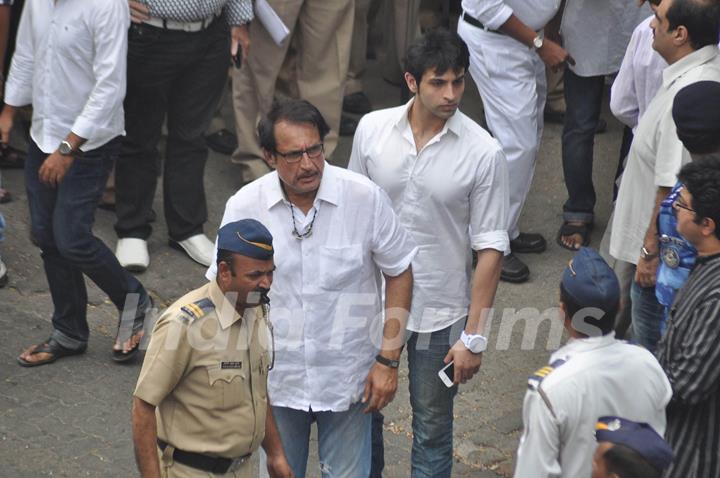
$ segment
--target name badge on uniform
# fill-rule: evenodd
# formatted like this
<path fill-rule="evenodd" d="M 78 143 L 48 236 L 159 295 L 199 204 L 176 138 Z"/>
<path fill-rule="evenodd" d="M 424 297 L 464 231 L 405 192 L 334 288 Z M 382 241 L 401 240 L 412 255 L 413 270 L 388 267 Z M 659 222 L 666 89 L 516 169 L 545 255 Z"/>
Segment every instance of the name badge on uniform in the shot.
<path fill-rule="evenodd" d="M 238 361 L 236 362 L 222 362 L 221 365 L 221 369 L 241 369 L 242 367 L 242 362 Z"/>

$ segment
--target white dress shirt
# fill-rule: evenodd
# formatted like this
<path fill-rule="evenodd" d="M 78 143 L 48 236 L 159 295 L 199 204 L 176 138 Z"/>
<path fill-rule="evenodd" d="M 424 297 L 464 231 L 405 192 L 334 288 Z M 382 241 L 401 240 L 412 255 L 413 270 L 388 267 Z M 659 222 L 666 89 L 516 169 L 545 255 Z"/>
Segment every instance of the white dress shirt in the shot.
<path fill-rule="evenodd" d="M 264 224 L 273 236 L 276 270 L 270 294 L 271 304 L 270 318 L 274 326 L 276 356 L 274 369 L 269 375 L 269 392 L 273 405 L 308 411 L 344 411 L 361 398 L 367 376 L 382 343 L 383 313 L 381 297 L 381 272 L 396 277 L 408 268 L 418 250 L 409 234 L 402 228 L 387 196 L 379 187 L 361 175 L 327 164 L 313 206 L 306 216 L 297 207 L 293 207 L 298 231 L 303 232 L 312 224 L 312 235 L 302 240 L 294 238 L 291 206 L 283 194 L 277 172 L 270 173 L 245 186 L 228 200 L 221 224 L 252 217 Z M 214 279 L 217 267 L 213 263 L 206 275 L 208 279 Z"/>
<path fill-rule="evenodd" d="M 408 118 L 411 101 L 405 105 L 369 113 L 362 118 L 355 134 L 349 168 L 369 177 L 388 193 L 402 224 L 418 243 L 420 250 L 413 263 L 414 288 L 411 312 L 408 329 L 417 332 L 431 332 L 445 328 L 467 315 L 470 299 L 471 249 L 509 250 L 507 223 L 509 198 L 507 164 L 501 146 L 485 130 L 459 111 L 448 120 L 443 129 L 418 152 Z"/>
<path fill-rule="evenodd" d="M 662 83 L 662 71 L 668 66 L 666 61 L 652 48 L 653 34 L 650 24 L 654 17 L 654 14 L 645 20 L 634 30 L 618 73 L 613 83 L 610 98 L 610 108 L 615 117 L 635 131 L 640 117 L 644 114 L 648 106 L 659 89 Z"/>
<path fill-rule="evenodd" d="M 518 451 L 515 478 L 583 478 L 591 476 L 592 457 L 597 445 L 594 432 L 597 419 L 602 416 L 617 416 L 635 421 L 649 423 L 662 437 L 666 426 L 665 408 L 673 394 L 670 383 L 654 356 L 644 348 L 616 340 L 613 333 L 602 337 L 574 339 L 551 356 L 550 365 L 561 359 L 566 362 L 557 367 L 536 386 L 531 385 L 526 393 L 523 406 L 524 429 Z"/>
<path fill-rule="evenodd" d="M 497 30 L 514 14 L 517 18 L 533 30 L 539 31 L 554 17 L 562 0 L 462 0 L 462 8 L 465 12 L 485 25 L 488 29 Z"/>
<path fill-rule="evenodd" d="M 88 141 L 80 148 L 84 151 L 93 150 L 124 133 L 123 101 L 126 87 L 127 33 L 130 22 L 127 0 L 34 0 L 26 3 L 21 16 L 15 51 L 6 85 L 5 102 L 16 107 L 33 104 L 31 137 L 44 153 L 53 153 L 71 131 Z"/>
<path fill-rule="evenodd" d="M 631 35 L 636 26 L 652 12 L 648 5 L 638 6 L 634 0 L 566 0 L 561 26 L 564 47 L 577 63 L 568 67 L 576 74 L 585 77 L 612 74 L 617 72 L 624 56 Z"/>
<path fill-rule="evenodd" d="M 720 81 L 720 52 L 717 45 L 710 45 L 696 51 L 667 67 L 663 72 L 662 85 L 638 124 L 635 136 L 628 154 L 627 165 L 621 182 L 614 212 L 610 245 L 610 253 L 614 258 L 634 264 L 638 262 L 645 235 L 653 213 L 657 188 L 662 187 L 672 188 L 677 182 L 677 175 L 682 165 L 690 161 L 690 155 L 677 136 L 676 127 L 672 117 L 672 105 L 676 93 L 685 86 L 698 81 Z"/>

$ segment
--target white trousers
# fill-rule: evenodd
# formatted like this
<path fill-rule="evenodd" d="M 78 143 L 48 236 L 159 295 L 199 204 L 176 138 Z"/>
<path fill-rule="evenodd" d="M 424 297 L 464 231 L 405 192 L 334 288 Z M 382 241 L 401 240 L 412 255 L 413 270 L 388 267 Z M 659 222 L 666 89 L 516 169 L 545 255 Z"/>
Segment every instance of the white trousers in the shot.
<path fill-rule="evenodd" d="M 483 102 L 486 120 L 490 131 L 502 146 L 508 162 L 510 197 L 508 232 L 510 239 L 514 239 L 519 235 L 518 220 L 531 185 L 543 130 L 543 113 L 547 92 L 544 64 L 534 50 L 504 34 L 489 32 L 471 25 L 460 19 L 457 32 L 467 44 L 470 51 L 470 73 L 478 88 Z"/>

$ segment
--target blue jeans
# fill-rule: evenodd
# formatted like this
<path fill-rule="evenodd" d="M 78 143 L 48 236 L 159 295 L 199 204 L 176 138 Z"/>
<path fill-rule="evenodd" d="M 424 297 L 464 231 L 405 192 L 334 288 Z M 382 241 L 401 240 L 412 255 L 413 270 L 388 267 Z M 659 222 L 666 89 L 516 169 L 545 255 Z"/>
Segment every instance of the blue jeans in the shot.
<path fill-rule="evenodd" d="M 657 345 L 661 337 L 661 331 L 665 313 L 665 309 L 658 301 L 655 294 L 655 287 L 642 287 L 633 281 L 631 288 L 633 340 L 650 351 L 654 353 Z"/>
<path fill-rule="evenodd" d="M 438 371 L 445 366 L 443 360 L 451 347 L 459 338 L 467 320 L 463 319 L 444 329 L 429 333 L 411 333 L 407 342 L 410 400 L 413 413 L 412 425 L 413 433 L 413 442 L 411 456 L 411 478 L 450 478 L 453 458 L 453 402 L 458 387 L 447 388 L 438 376 Z"/>
<path fill-rule="evenodd" d="M 108 176 L 121 145 L 119 137 L 96 149 L 76 158 L 61 183 L 55 188 L 39 182 L 38 171 L 48 155 L 42 152 L 34 142 L 30 141 L 25 167 L 25 177 L 31 220 L 31 239 L 40 249 L 54 307 L 52 319 L 53 329 L 52 337 L 66 348 L 77 349 L 85 347 L 89 337 L 89 330 L 86 317 L 87 295 L 83 274 L 88 276 L 95 284 L 107 294 L 118 310 L 123 310 L 128 294 L 138 294 L 140 303 L 147 301 L 147 293 L 138 280 L 121 267 L 112 251 L 92 233 L 96 207 L 104 189 Z"/>
<path fill-rule="evenodd" d="M 310 430 L 313 422 L 317 422 L 320 470 L 323 478 L 368 478 L 370 472 L 371 450 L 371 427 L 372 415 L 363 412 L 367 405 L 358 402 L 343 412 L 313 412 L 273 406 L 273 414 L 283 445 L 286 456 L 296 478 L 305 478 L 307 464 Z M 310 476 L 316 476 L 315 472 Z"/>
<path fill-rule="evenodd" d="M 594 219 L 594 208 L 596 196 L 592 178 L 594 138 L 601 111 L 601 105 L 604 89 L 604 76 L 582 77 L 575 74 L 567 67 L 564 74 L 564 88 L 566 103 L 566 109 L 562 140 L 562 158 L 564 178 L 568 194 L 568 198 L 563 207 L 563 217 L 565 221 L 578 221 L 591 224 Z"/>

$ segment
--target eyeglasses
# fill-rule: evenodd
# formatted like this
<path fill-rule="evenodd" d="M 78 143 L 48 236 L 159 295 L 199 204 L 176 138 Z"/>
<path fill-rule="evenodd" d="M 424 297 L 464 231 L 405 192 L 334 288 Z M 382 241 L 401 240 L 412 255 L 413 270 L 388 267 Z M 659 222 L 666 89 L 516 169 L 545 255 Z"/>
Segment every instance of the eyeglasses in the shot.
<path fill-rule="evenodd" d="M 283 158 L 287 163 L 291 164 L 299 162 L 303 157 L 304 154 L 307 154 L 308 158 L 313 159 L 318 159 L 323 155 L 324 151 L 324 143 L 318 143 L 303 150 L 290 151 L 285 153 L 275 150 L 275 153 Z"/>
<path fill-rule="evenodd" d="M 677 208 L 686 210 L 693 213 L 696 213 L 696 211 L 684 203 L 680 197 L 678 195 L 678 197 L 672 204 L 674 208 Z"/>

